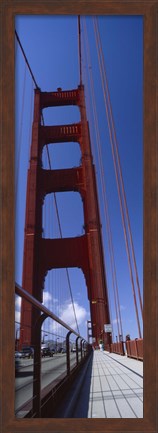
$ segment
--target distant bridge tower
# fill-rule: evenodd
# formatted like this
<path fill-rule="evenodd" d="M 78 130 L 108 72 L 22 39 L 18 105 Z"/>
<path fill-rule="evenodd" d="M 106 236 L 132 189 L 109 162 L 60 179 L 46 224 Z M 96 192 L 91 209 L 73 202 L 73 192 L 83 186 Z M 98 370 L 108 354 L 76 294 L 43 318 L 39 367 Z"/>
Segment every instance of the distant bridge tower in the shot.
<path fill-rule="evenodd" d="M 89 130 L 86 114 L 84 92 L 84 88 L 81 84 L 77 89 L 66 91 L 59 89 L 55 92 L 41 92 L 39 89 L 35 90 L 34 117 L 32 131 L 32 139 L 30 161 L 30 167 L 28 171 L 26 213 L 23 268 L 23 288 L 42 302 L 43 297 L 44 279 L 49 269 L 56 268 L 80 267 L 85 276 L 90 304 L 92 331 L 92 335 L 98 345 L 100 338 L 106 344 L 111 342 L 111 335 L 104 333 L 104 324 L 110 323 L 107 289 L 104 265 L 101 231 L 95 173 L 91 150 Z M 79 237 L 56 239 L 42 239 L 42 206 L 45 195 L 51 193 L 61 191 L 78 191 L 82 197 L 83 205 L 85 234 Z M 81 150 L 81 165 L 75 168 L 55 170 L 42 170 L 42 151 L 44 146 L 49 143 L 72 142 L 78 142 Z M 81 119 L 80 123 L 58 126 L 41 126 L 41 112 L 45 107 L 76 105 L 80 108 Z M 39 313 L 23 299 L 21 311 L 21 323 L 20 346 L 34 343 L 33 326 Z"/>

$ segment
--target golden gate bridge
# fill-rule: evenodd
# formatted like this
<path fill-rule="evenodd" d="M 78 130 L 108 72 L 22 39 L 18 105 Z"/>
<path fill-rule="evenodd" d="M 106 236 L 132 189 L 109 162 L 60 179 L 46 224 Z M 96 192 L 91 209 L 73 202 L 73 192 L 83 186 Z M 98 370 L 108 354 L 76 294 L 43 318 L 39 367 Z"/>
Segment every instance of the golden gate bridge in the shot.
<path fill-rule="evenodd" d="M 67 354 L 66 363 L 67 375 L 69 375 L 74 362 L 71 358 L 70 351 L 75 346 L 77 367 L 79 363 L 79 357 L 89 356 L 91 346 L 96 349 L 102 344 L 105 350 L 117 354 L 124 355 L 126 350 L 128 356 L 142 360 L 143 356 L 142 321 L 143 310 L 142 299 L 130 220 L 121 163 L 110 94 L 98 21 L 96 17 L 92 18 L 104 101 L 117 189 L 128 264 L 133 302 L 138 332 L 138 338 L 130 340 L 130 336 L 124 334 L 116 267 L 112 232 L 108 204 L 101 142 L 95 97 L 94 82 L 86 20 L 78 18 L 79 87 L 63 90 L 59 87 L 50 91 L 41 90 L 37 82 L 17 32 L 15 34 L 17 50 L 23 58 L 25 66 L 22 95 L 19 139 L 22 143 L 23 114 L 25 99 L 26 73 L 30 74 L 34 88 L 34 97 L 33 122 L 30 130 L 31 142 L 27 180 L 27 189 L 22 283 L 16 282 L 16 295 L 21 296 L 20 320 L 15 322 L 15 346 L 17 351 L 30 345 L 34 350 L 34 374 L 33 395 L 38 397 L 33 400 L 33 412 L 40 416 L 41 387 L 40 370 L 41 341 L 48 340 L 59 349 L 65 350 Z M 69 191 L 79 192 L 82 201 L 84 222 L 83 227 L 83 233 L 78 236 L 64 237 L 61 222 L 62 218 L 58 208 L 57 193 L 64 193 Z M 90 306 L 90 318 L 87 322 L 87 338 L 80 336 L 70 275 L 72 267 L 81 269 L 85 278 L 87 294 Z M 74 167 L 55 169 L 51 157 L 49 144 L 69 144 L 79 142 L 80 150 L 80 164 Z M 55 125 L 46 125 L 44 111 L 47 107 L 67 107 L 72 105 L 79 108 L 80 118 L 78 122 Z M 59 280 L 55 289 L 55 279 L 64 270 L 67 282 L 67 290 L 71 299 L 75 325 L 74 329 L 62 319 L 61 307 L 65 294 L 59 292 Z M 105 255 L 105 247 L 102 236 L 102 222 L 100 218 L 100 207 L 102 207 L 107 234 L 110 262 L 110 266 L 117 331 L 116 342 L 110 303 L 111 291 L 107 284 Z M 48 296 L 54 299 L 54 307 L 46 308 L 44 300 L 48 271 L 52 272 L 49 276 L 49 282 L 51 289 Z M 102 200 L 100 205 L 97 189 L 97 182 L 94 156 L 97 151 Z M 88 122 L 85 95 L 88 90 L 88 85 L 90 90 L 93 120 Z M 23 150 L 21 146 L 18 150 L 18 159 L 16 175 L 16 186 L 18 190 L 20 159 Z M 91 142 L 93 135 L 91 127 L 92 121 L 96 136 L 96 150 Z M 43 205 L 49 194 L 50 200 L 47 209 Z M 49 228 L 44 234 L 43 226 L 48 224 Z M 83 67 L 83 58 L 86 63 L 87 75 Z M 60 298 L 60 303 L 55 301 Z M 46 163 L 43 157 L 44 151 Z M 83 39 L 81 43 L 81 33 Z"/>

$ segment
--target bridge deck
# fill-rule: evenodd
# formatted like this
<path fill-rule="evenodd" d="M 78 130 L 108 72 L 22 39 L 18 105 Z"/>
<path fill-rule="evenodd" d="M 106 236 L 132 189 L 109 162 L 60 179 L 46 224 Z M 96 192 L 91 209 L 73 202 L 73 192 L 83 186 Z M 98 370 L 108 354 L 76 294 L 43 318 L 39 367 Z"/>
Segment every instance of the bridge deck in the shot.
<path fill-rule="evenodd" d="M 93 361 L 88 366 L 86 373 L 80 382 L 81 385 L 75 384 L 76 390 L 78 385 L 79 390 L 76 394 L 76 400 L 74 405 L 74 392 L 75 388 L 71 391 L 72 395 L 73 409 L 69 412 L 66 407 L 66 412 L 57 415 L 61 417 L 86 418 L 143 418 L 143 363 L 136 360 L 103 351 L 94 351 Z M 71 399 L 71 395 L 70 398 L 69 403 Z"/>

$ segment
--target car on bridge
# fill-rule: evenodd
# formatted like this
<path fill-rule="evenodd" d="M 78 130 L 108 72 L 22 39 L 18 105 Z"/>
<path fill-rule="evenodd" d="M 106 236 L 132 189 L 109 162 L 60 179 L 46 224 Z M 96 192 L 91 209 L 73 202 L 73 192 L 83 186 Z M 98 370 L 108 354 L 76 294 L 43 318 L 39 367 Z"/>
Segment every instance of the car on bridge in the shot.
<path fill-rule="evenodd" d="M 34 351 L 33 347 L 29 346 L 25 346 L 27 347 L 23 347 L 21 351 L 22 357 L 23 358 L 33 358 L 34 356 Z"/>
<path fill-rule="evenodd" d="M 53 357 L 53 356 L 55 352 L 55 351 L 52 347 L 52 350 L 49 346 L 43 345 L 41 347 L 41 356 L 43 357 L 50 356 L 48 357 Z"/>
<path fill-rule="evenodd" d="M 71 347 L 71 352 L 76 352 L 76 344 L 73 344 Z"/>
<path fill-rule="evenodd" d="M 22 353 L 18 351 L 15 351 L 15 359 L 22 358 Z"/>
<path fill-rule="evenodd" d="M 57 352 L 59 353 L 63 353 L 61 354 L 66 353 L 66 348 L 64 347 L 60 347 Z"/>

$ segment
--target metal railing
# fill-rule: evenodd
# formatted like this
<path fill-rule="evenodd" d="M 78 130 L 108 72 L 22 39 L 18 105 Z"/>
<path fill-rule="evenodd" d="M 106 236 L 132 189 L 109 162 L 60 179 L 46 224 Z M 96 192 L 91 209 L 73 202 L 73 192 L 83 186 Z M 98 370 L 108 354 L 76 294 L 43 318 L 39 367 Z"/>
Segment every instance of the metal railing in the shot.
<path fill-rule="evenodd" d="M 61 384 L 67 380 L 69 383 L 70 376 L 72 376 L 75 370 L 75 373 L 79 367 L 84 361 L 90 353 L 92 348 L 84 338 L 58 317 L 48 309 L 30 294 L 20 286 L 16 282 L 15 286 L 15 290 L 16 294 L 23 298 L 31 304 L 36 309 L 41 312 L 35 326 L 35 332 L 36 338 L 34 346 L 34 353 L 32 361 L 33 365 L 33 369 L 32 373 L 33 378 L 32 389 L 32 397 L 20 407 L 20 413 L 26 413 L 28 409 L 29 416 L 34 417 L 41 417 L 41 410 L 43 403 L 43 396 L 45 401 L 47 401 L 47 394 L 52 396 L 54 391 L 55 393 L 57 389 L 60 389 Z M 63 363 L 64 365 L 62 373 L 43 390 L 41 386 L 41 363 L 43 368 L 41 352 L 41 339 L 42 323 L 48 318 L 50 318 L 57 323 L 63 327 L 67 332 L 65 339 L 66 346 L 65 355 L 66 358 Z M 75 347 L 74 353 L 71 353 L 72 349 L 72 341 L 69 340 L 73 337 L 73 347 Z M 15 414 L 18 418 L 18 409 Z"/>
<path fill-rule="evenodd" d="M 127 357 L 135 358 L 135 359 L 143 361 L 143 339 L 137 339 L 137 338 L 134 340 L 130 340 L 119 342 L 112 343 L 111 345 L 107 345 L 105 346 L 105 350 L 111 352 L 111 353 L 115 353 L 124 356 L 125 354 L 127 355 Z M 125 347 L 126 349 L 126 353 L 125 352 Z"/>
<path fill-rule="evenodd" d="M 122 342 L 114 342 L 116 343 L 112 343 L 111 346 L 111 352 L 114 353 L 124 356 L 125 354 L 124 347 L 124 343 Z"/>
<path fill-rule="evenodd" d="M 136 340 L 132 340 L 126 341 L 127 358 L 128 357 L 134 358 L 138 360 L 143 360 L 143 339 L 134 339 Z"/>

